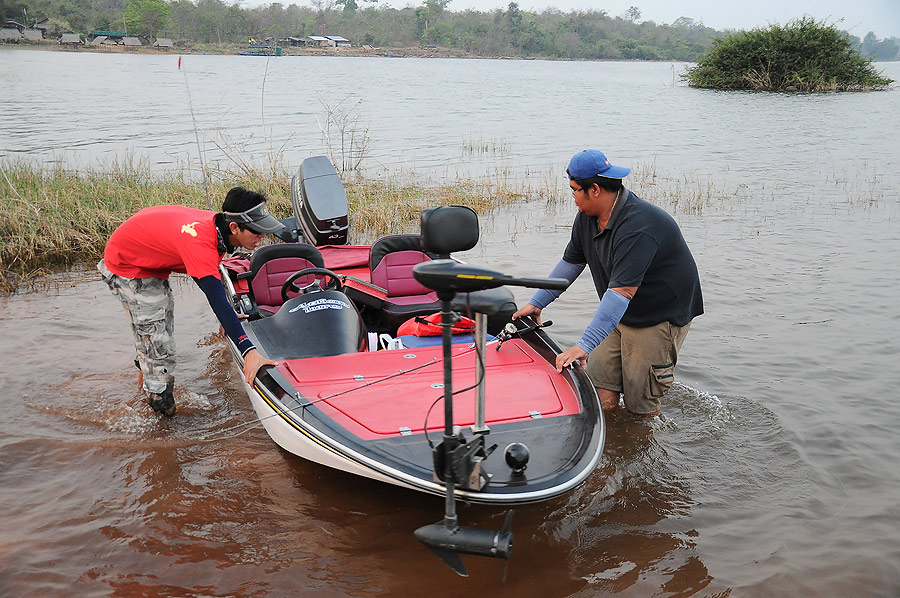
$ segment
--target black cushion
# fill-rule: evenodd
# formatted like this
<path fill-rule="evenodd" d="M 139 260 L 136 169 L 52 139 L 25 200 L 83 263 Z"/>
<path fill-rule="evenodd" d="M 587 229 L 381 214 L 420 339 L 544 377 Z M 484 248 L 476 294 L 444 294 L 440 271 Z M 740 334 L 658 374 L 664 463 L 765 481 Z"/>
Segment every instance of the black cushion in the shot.
<path fill-rule="evenodd" d="M 462 206 L 442 206 L 435 208 L 427 209 L 422 212 L 420 218 L 421 244 L 425 251 L 442 256 L 449 256 L 452 252 L 469 250 L 477 244 L 479 236 L 479 227 L 477 214 L 470 208 Z"/>
<path fill-rule="evenodd" d="M 282 243 L 263 246 L 257 249 L 252 256 L 250 262 L 250 267 L 251 278 L 257 274 L 264 263 L 270 260 L 289 257 L 297 257 L 305 259 L 312 263 L 316 267 L 324 267 L 324 261 L 320 251 L 312 245 L 300 243 Z"/>

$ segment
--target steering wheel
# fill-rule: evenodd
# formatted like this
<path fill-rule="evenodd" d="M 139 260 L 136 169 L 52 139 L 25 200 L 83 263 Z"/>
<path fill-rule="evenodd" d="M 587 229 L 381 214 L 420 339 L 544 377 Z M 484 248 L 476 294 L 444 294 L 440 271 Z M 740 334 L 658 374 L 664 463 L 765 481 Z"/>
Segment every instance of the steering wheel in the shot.
<path fill-rule="evenodd" d="M 329 279 L 324 289 L 341 291 L 343 286 L 338 275 L 328 269 L 314 267 L 300 270 L 292 274 L 286 279 L 281 288 L 281 297 L 284 302 L 289 301 L 288 290 L 299 294 L 302 290 L 294 283 L 297 279 L 310 274 L 317 275 Z"/>

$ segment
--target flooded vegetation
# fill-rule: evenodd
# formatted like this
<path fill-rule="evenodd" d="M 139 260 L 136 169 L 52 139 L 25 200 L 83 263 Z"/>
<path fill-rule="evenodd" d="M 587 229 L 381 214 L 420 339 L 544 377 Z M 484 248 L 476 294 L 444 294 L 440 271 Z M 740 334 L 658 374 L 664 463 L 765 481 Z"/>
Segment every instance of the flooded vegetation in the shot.
<path fill-rule="evenodd" d="M 130 164 L 107 170 L 72 171 L 61 167 L 46 169 L 21 163 L 0 164 L 6 188 L 0 199 L 0 233 L 4 240 L 0 253 L 0 287 L 11 292 L 22 279 L 33 279 L 71 265 L 99 260 L 108 237 L 122 221 L 142 208 L 162 204 L 175 204 L 218 211 L 228 188 L 240 185 L 266 193 L 272 213 L 281 218 L 292 216 L 289 173 L 284 171 L 268 172 L 249 170 L 216 173 L 213 181 L 208 187 L 202 182 L 190 181 L 186 174 L 163 174 L 151 172 L 146 166 Z M 472 178 L 426 185 L 401 179 L 370 179 L 353 175 L 345 184 L 356 243 L 365 243 L 390 232 L 411 231 L 417 226 L 419 213 L 426 207 L 438 205 L 467 205 L 485 214 L 498 207 L 531 199 L 549 199 L 549 189 L 537 187 L 514 187 L 504 181 Z"/>
<path fill-rule="evenodd" d="M 143 208 L 167 203 L 218 211 L 227 190 L 236 185 L 258 190 L 270 197 L 269 208 L 279 218 L 291 217 L 290 173 L 282 169 L 260 170 L 249 166 L 229 171 L 215 170 L 208 185 L 191 179 L 191 173 L 157 173 L 143 165 L 131 163 L 95 170 L 67 170 L 61 163 L 52 168 L 0 162 L 6 192 L 0 196 L 0 234 L 5 239 L 0 251 L 0 290 L 11 293 L 22 282 L 38 283 L 41 277 L 74 265 L 92 263 L 100 258 L 109 235 L 128 217 Z M 346 173 L 345 184 L 351 216 L 352 243 L 364 244 L 389 233 L 416 231 L 420 210 L 438 205 L 467 205 L 486 217 L 501 207 L 538 200 L 550 207 L 567 199 L 566 193 L 552 182 L 549 174 L 541 182 L 540 177 L 516 178 L 512 174 L 437 180 L 408 171 L 370 178 L 358 173 Z M 675 212 L 699 213 L 711 202 L 728 202 L 740 197 L 742 190 L 693 173 L 664 173 L 653 163 L 636 164 L 632 178 L 633 189 L 640 195 Z"/>
<path fill-rule="evenodd" d="M 692 87 L 719 89 L 742 89 L 760 91 L 788 91 L 807 92 L 883 90 L 893 83 L 892 79 L 880 75 L 869 59 L 863 58 L 846 33 L 839 30 L 836 25 L 827 25 L 810 17 L 803 17 L 783 26 L 774 24 L 765 29 L 735 32 L 716 39 L 696 65 L 688 68 L 684 77 Z"/>

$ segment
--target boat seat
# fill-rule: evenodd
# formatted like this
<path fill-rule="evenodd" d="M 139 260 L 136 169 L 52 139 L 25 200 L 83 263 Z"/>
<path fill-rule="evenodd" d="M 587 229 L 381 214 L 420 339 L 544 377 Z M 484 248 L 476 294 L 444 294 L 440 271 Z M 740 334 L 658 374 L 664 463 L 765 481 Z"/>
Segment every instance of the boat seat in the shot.
<path fill-rule="evenodd" d="M 249 315 L 251 319 L 270 316 L 277 312 L 283 303 L 281 292 L 282 286 L 290 275 L 302 269 L 325 266 L 322 255 L 314 246 L 301 243 L 282 243 L 260 247 L 252 256 L 248 272 L 238 275 L 239 279 L 247 279 L 249 283 L 249 294 L 253 307 Z M 296 285 L 301 288 L 311 283 L 316 279 L 312 274 L 296 280 Z M 300 293 L 288 292 L 289 299 Z"/>
<path fill-rule="evenodd" d="M 436 292 L 425 287 L 415 280 L 412 273 L 413 266 L 421 262 L 430 261 L 432 257 L 421 249 L 420 235 L 416 234 L 400 234 L 383 237 L 372 244 L 369 255 L 370 282 L 387 291 L 381 307 L 385 325 L 390 328 L 395 328 L 413 316 L 430 314 L 440 310 L 440 304 Z"/>

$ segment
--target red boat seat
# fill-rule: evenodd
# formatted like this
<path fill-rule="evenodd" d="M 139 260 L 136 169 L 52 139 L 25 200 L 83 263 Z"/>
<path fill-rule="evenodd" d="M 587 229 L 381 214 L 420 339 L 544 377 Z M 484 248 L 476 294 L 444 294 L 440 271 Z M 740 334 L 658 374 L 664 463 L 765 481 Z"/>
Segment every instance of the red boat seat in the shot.
<path fill-rule="evenodd" d="M 416 264 L 432 260 L 431 256 L 421 249 L 420 235 L 416 234 L 401 234 L 383 237 L 372 245 L 369 254 L 370 277 L 372 284 L 385 289 L 386 294 L 381 307 L 386 325 L 391 328 L 395 328 L 413 316 L 430 314 L 441 309 L 436 292 L 425 287 L 413 278 L 412 269 Z"/>
<path fill-rule="evenodd" d="M 251 257 L 249 271 L 239 277 L 249 279 L 249 294 L 255 308 L 251 317 L 264 317 L 275 314 L 283 303 L 281 289 L 285 281 L 293 273 L 306 268 L 323 267 L 324 262 L 321 253 L 314 246 L 301 243 L 283 243 L 260 247 Z M 297 287 L 305 286 L 316 280 L 312 274 L 296 280 Z M 299 293 L 288 292 L 289 299 L 295 296 Z"/>

